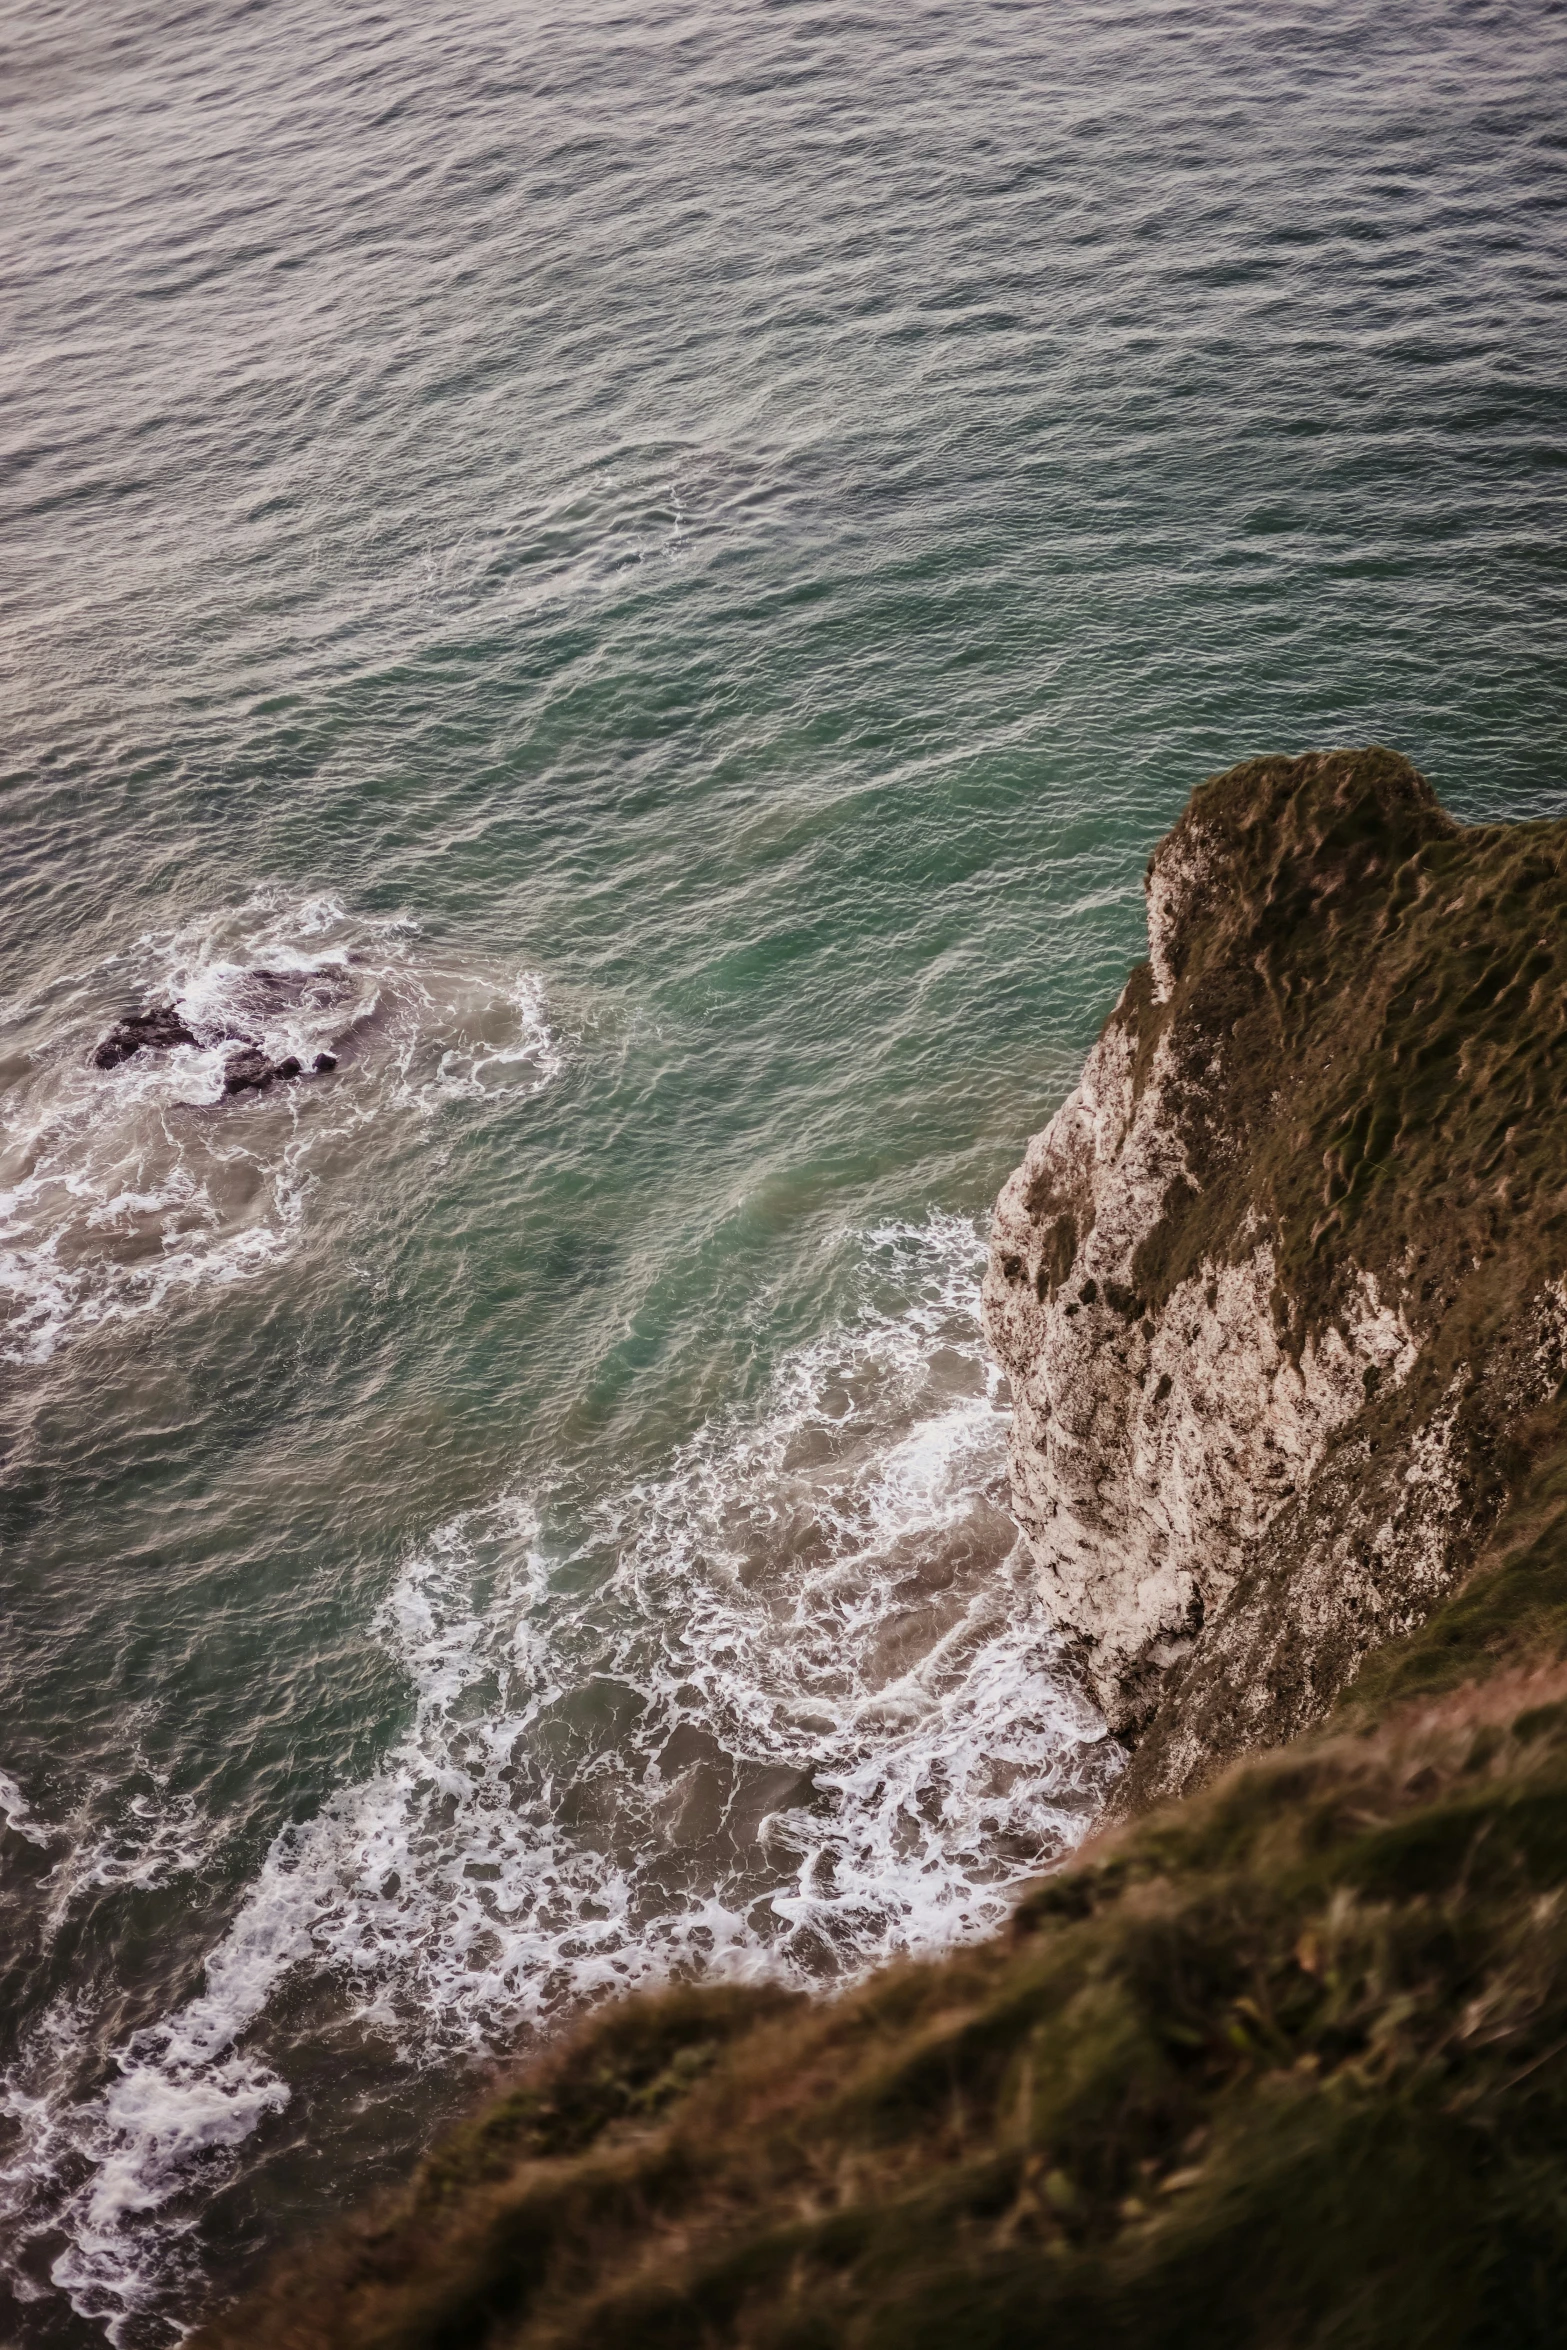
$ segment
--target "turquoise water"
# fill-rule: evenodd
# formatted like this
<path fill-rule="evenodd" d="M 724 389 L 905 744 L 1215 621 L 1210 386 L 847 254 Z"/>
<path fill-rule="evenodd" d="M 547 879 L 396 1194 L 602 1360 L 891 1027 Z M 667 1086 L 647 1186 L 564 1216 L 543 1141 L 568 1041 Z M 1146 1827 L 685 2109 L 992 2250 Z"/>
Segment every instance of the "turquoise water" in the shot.
<path fill-rule="evenodd" d="M 1554 6 L 561 6 L 149 5 L 128 16 L 71 5 L 11 12 L 3 117 L 4 850 L 0 889 L 0 1411 L 5 1638 L 0 1649 L 0 2215 L 8 2340 L 158 2345 L 293 2227 L 394 2172 L 485 2067 L 613 1986 L 705 1966 L 829 1986 L 883 1956 L 986 1930 L 1017 1883 L 1081 1834 L 1113 1761 L 1056 1662 L 1004 1512 L 1005 1395 L 981 1345 L 974 1300 L 987 1202 L 1071 1076 L 1142 941 L 1141 864 L 1197 777 L 1254 752 L 1380 738 L 1412 754 L 1467 817 L 1563 807 L 1564 13 Z M 227 1101 L 215 1042 L 95 1070 L 91 1047 L 123 1011 L 172 998 L 200 1033 L 339 1052 L 334 1072 Z"/>

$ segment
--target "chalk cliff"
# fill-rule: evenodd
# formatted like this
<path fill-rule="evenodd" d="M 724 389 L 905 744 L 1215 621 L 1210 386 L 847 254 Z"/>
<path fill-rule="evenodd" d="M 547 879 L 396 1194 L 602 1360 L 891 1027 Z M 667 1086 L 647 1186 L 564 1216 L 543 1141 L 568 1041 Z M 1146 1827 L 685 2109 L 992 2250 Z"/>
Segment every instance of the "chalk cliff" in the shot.
<path fill-rule="evenodd" d="M 1001 1192 L 984 1289 L 989 1331 L 1013 1381 L 1012 1498 L 1051 1606 L 1112 1726 L 1138 1750 L 1119 1805 L 1181 1790 L 1226 1755 L 1294 1734 L 1325 1714 L 1370 1647 L 1416 1627 L 1473 1561 L 1508 1492 L 1507 1441 L 1562 1380 L 1567 1301 L 1559 1276 L 1563 1167 L 1541 1148 L 1558 1130 L 1551 1067 L 1562 1046 L 1567 961 L 1558 827 L 1460 828 L 1406 760 L 1378 751 L 1254 762 L 1200 787 L 1147 873 L 1149 960 L 1134 971 L 1075 1088 Z"/>

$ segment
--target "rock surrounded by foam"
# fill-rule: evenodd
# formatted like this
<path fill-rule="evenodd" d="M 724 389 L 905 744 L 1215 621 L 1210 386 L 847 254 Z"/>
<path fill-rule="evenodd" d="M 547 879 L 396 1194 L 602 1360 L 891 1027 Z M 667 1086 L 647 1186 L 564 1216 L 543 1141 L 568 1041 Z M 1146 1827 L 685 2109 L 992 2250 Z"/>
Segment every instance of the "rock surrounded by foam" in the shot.
<path fill-rule="evenodd" d="M 296 1055 L 288 1055 L 275 1062 L 260 1048 L 250 1048 L 230 1057 L 224 1068 L 223 1088 L 225 1095 L 232 1096 L 245 1091 L 260 1091 L 277 1081 L 290 1081 L 302 1074 L 302 1064 Z M 330 1056 L 322 1056 L 330 1064 Z"/>
<path fill-rule="evenodd" d="M 0 1139 L 0 1363 L 39 1364 L 88 1332 L 161 1310 L 173 1296 L 251 1279 L 286 1260 L 302 1235 L 314 1177 L 336 1165 L 343 1141 L 385 1115 L 414 1148 L 424 1121 L 468 1104 L 481 1113 L 542 1092 L 565 1065 L 538 973 L 430 952 L 414 919 L 354 914 L 328 895 L 301 901 L 268 886 L 240 906 L 200 915 L 176 931 L 144 934 L 113 959 L 124 1017 L 60 1037 L 57 1008 L 41 1002 L 11 1005 L 4 1042 L 17 1052 Z M 254 1051 L 251 1079 L 227 1093 L 228 1063 Z M 278 1103 L 266 1117 L 245 1114 L 258 1089 Z M 336 1070 L 334 1086 L 288 1085 Z"/>
<path fill-rule="evenodd" d="M 97 1046 L 92 1056 L 95 1067 L 106 1070 L 119 1066 L 144 1049 L 165 1050 L 180 1046 L 197 1046 L 200 1040 L 173 1005 L 162 1005 L 126 1014 Z"/>
<path fill-rule="evenodd" d="M 111 1071 L 145 1050 L 199 1049 L 234 1043 L 242 1048 L 224 1064 L 222 1088 L 225 1097 L 265 1089 L 276 1082 L 292 1080 L 303 1073 L 305 1065 L 297 1053 L 269 1054 L 256 1037 L 227 1020 L 201 1022 L 199 1033 L 176 1005 L 169 1002 L 126 1014 L 97 1046 L 91 1058 L 97 1068 Z M 346 993 L 345 975 L 330 969 L 287 972 L 261 968 L 237 974 L 233 988 L 234 1000 L 261 1023 L 288 1014 L 323 1010 Z M 313 1055 L 311 1073 L 323 1074 L 337 1067 L 337 1052 L 323 1049 Z"/>

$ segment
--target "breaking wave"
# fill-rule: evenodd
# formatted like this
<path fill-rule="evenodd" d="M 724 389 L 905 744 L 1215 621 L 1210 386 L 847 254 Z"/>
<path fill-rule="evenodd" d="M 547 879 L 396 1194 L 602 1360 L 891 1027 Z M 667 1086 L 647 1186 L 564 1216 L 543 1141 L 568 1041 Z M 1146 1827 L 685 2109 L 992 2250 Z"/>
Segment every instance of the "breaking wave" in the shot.
<path fill-rule="evenodd" d="M 140 2342 L 190 2277 L 190 2182 L 227 2174 L 259 2122 L 288 2102 L 294 2048 L 273 2008 L 282 1985 L 309 1971 L 398 2064 L 416 2068 L 495 2055 L 598 1997 L 677 1974 L 779 1975 L 816 1987 L 844 1982 L 898 1952 L 935 1950 L 995 1928 L 1019 1884 L 1070 1849 L 1102 1797 L 1113 1762 L 1099 1723 L 1063 1676 L 1003 1507 L 1006 1398 L 978 1326 L 978 1234 L 959 1218 L 866 1235 L 860 1309 L 847 1326 L 787 1356 L 761 1403 L 708 1424 L 652 1479 L 628 1484 L 576 1519 L 549 1498 L 504 1497 L 443 1527 L 408 1558 L 376 1620 L 412 1685 L 408 1727 L 375 1772 L 279 1835 L 193 2000 L 117 2049 L 108 2087 L 70 2103 L 65 2090 L 85 2023 L 64 2005 L 45 2019 L 3 2094 L 19 2142 L 7 2166 L 24 2230 L 66 2232 L 52 2277 L 118 2343 Z"/>
<path fill-rule="evenodd" d="M 504 1100 L 539 1092 L 564 1066 L 539 975 L 449 962 L 430 950 L 414 922 L 352 916 L 337 898 L 262 891 L 237 910 L 141 939 L 89 978 L 59 1033 L 46 1033 L 40 1006 L 23 1007 L 3 1040 L 13 1079 L 0 1096 L 0 1360 L 39 1364 L 81 1331 L 160 1309 L 176 1292 L 248 1279 L 290 1253 L 305 1222 L 312 1185 L 367 1122 L 389 1109 L 422 1118 L 457 1100 Z M 164 1050 L 142 1050 L 112 1070 L 94 1066 L 93 1047 L 124 1011 L 156 1003 L 171 1005 L 196 1041 Z M 224 1098 L 224 1064 L 241 1037 L 277 1060 L 294 1055 L 308 1074 L 241 1098 Z M 319 1053 L 336 1057 L 330 1075 L 309 1074 Z"/>

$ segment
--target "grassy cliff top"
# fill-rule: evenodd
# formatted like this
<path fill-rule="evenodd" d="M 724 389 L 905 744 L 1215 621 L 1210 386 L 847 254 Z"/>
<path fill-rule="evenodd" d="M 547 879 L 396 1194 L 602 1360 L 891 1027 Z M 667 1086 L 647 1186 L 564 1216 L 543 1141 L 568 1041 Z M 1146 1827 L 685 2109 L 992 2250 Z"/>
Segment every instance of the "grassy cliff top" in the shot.
<path fill-rule="evenodd" d="M 1178 1191 L 1138 1257 L 1137 1286 L 1155 1304 L 1202 1264 L 1274 1240 L 1281 1307 L 1297 1335 L 1329 1318 L 1351 1262 L 1373 1272 L 1427 1336 L 1468 1291 L 1454 1345 L 1475 1345 L 1507 1315 L 1517 1294 L 1559 1267 L 1567 1244 L 1567 1162 L 1561 1108 L 1567 1068 L 1567 822 L 1460 828 L 1405 759 L 1378 749 L 1253 762 L 1202 785 L 1152 862 L 1153 881 L 1169 876 L 1168 1000 L 1156 1003 L 1151 971 L 1134 975 L 1125 1010 L 1136 1022 L 1145 1068 L 1160 1035 L 1176 1040 L 1186 1096 L 1181 1116 L 1195 1183 Z"/>

